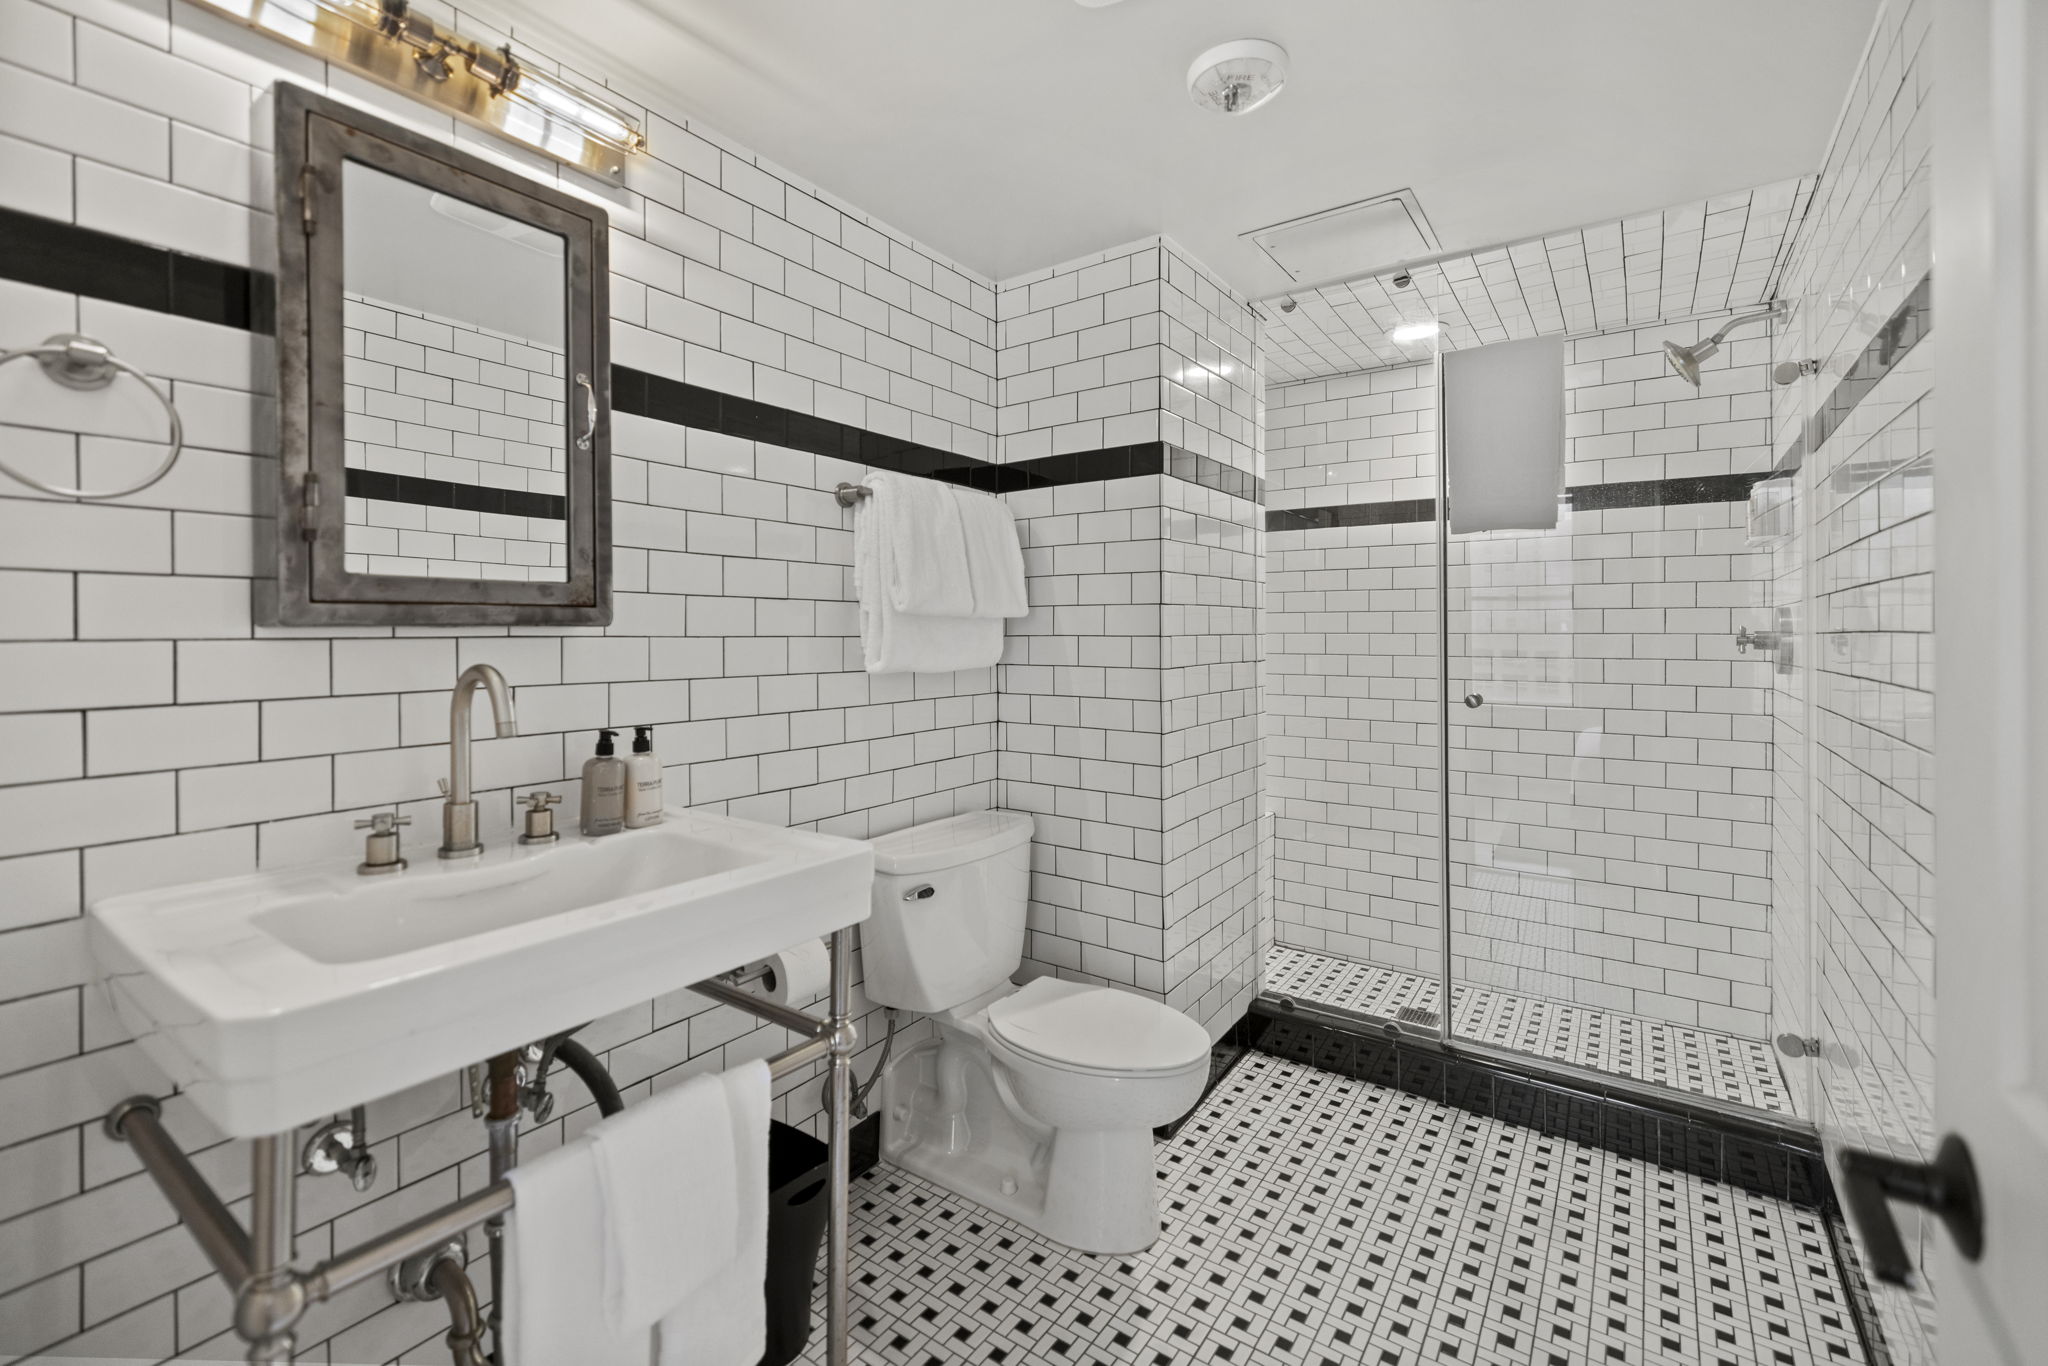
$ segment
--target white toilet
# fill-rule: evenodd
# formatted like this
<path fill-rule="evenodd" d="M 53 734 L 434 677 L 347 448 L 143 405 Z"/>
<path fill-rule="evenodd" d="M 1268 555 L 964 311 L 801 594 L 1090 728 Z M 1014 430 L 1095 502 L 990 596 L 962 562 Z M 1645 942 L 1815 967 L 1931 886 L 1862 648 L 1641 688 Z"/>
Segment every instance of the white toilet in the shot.
<path fill-rule="evenodd" d="M 1023 958 L 1033 825 L 1028 814 L 993 810 L 911 827 L 875 840 L 876 873 L 872 918 L 861 927 L 866 996 L 875 1003 L 932 1015 L 940 1035 L 894 1060 L 882 1083 L 882 1146 L 888 1160 L 1017 1220 L 1060 1243 L 1091 1253 L 1131 1254 L 1152 1244 L 1159 1232 L 1151 1130 L 1182 1115 L 1200 1098 L 1208 1076 L 1210 1041 L 1202 1025 L 1164 1004 L 1128 991 L 1041 978 L 1018 987 L 1009 980 Z"/>

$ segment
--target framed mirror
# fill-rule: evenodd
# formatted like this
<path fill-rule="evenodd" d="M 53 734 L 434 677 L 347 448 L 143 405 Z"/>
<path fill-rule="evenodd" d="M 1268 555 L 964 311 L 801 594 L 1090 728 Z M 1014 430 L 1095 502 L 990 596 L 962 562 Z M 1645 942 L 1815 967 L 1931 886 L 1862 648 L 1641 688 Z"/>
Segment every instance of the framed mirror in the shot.
<path fill-rule="evenodd" d="M 282 464 L 277 622 L 284 625 L 599 625 L 611 622 L 607 219 L 600 207 L 296 85 L 277 88 L 278 330 Z"/>

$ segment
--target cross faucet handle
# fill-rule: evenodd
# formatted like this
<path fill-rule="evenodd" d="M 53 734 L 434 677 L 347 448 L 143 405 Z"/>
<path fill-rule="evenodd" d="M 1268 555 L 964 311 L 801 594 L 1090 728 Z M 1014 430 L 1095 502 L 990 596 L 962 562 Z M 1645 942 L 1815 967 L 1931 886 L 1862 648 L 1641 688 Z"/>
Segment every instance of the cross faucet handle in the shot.
<path fill-rule="evenodd" d="M 526 801 L 530 810 L 536 812 L 545 811 L 549 806 L 560 803 L 563 798 L 557 793 L 537 790 L 529 795 Z"/>
<path fill-rule="evenodd" d="M 369 818 L 354 822 L 356 829 L 371 831 L 366 840 L 365 857 L 356 870 L 363 875 L 392 873 L 403 870 L 408 864 L 402 855 L 399 828 L 410 825 L 412 818 L 379 811 Z"/>

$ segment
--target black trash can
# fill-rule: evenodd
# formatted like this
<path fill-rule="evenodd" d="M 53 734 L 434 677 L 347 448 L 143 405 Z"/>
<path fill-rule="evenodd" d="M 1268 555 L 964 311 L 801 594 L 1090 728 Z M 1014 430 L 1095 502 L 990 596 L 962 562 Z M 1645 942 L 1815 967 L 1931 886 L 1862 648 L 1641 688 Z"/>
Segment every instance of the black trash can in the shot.
<path fill-rule="evenodd" d="M 829 1211 L 829 1146 L 789 1124 L 772 1122 L 769 1140 L 769 1196 L 767 1242 L 765 1351 L 760 1366 L 785 1366 L 802 1352 L 810 1333 L 813 1284 Z"/>

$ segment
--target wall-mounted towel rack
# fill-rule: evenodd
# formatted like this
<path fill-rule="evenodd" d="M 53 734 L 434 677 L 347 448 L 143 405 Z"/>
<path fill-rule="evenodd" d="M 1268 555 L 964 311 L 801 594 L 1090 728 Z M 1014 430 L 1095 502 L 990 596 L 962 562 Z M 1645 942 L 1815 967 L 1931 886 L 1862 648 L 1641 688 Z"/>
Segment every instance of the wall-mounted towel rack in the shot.
<path fill-rule="evenodd" d="M 247 1361 L 267 1366 L 293 1361 L 296 1326 L 308 1309 L 512 1211 L 513 1186 L 501 1177 L 463 1198 L 302 1271 L 294 1267 L 295 1185 L 299 1155 L 291 1133 L 253 1139 L 250 1225 L 246 1231 L 162 1126 L 160 1102 L 142 1095 L 117 1103 L 104 1120 L 109 1137 L 127 1142 L 233 1294 L 235 1331 L 251 1344 Z M 828 1062 L 830 1157 L 827 1257 L 827 1345 L 829 1366 L 848 1366 L 849 1157 L 852 1059 L 858 1036 L 849 1011 L 853 930 L 833 932 L 827 1018 L 775 1003 L 713 979 L 697 983 L 690 989 L 803 1036 L 801 1042 L 767 1060 L 771 1076 L 780 1077 L 822 1060 Z"/>
<path fill-rule="evenodd" d="M 863 485 L 842 482 L 837 485 L 833 491 L 836 500 L 841 507 L 853 508 L 861 501 L 872 497 L 873 490 Z M 998 496 L 985 490 L 967 488 L 954 483 L 951 487 L 964 492 L 972 492 L 984 497 L 994 497 Z"/>
<path fill-rule="evenodd" d="M 93 490 L 49 484 L 23 473 L 0 460 L 0 473 L 41 492 L 59 497 L 98 500 L 122 497 L 144 490 L 164 478 L 182 454 L 182 419 L 169 394 L 141 370 L 117 357 L 105 344 L 79 334 L 55 334 L 34 347 L 0 351 L 0 365 L 22 358 L 35 359 L 47 377 L 64 387 L 86 392 L 104 389 L 123 373 L 138 380 L 161 405 L 170 421 L 166 455 L 150 473 L 127 484 L 107 490 Z"/>

